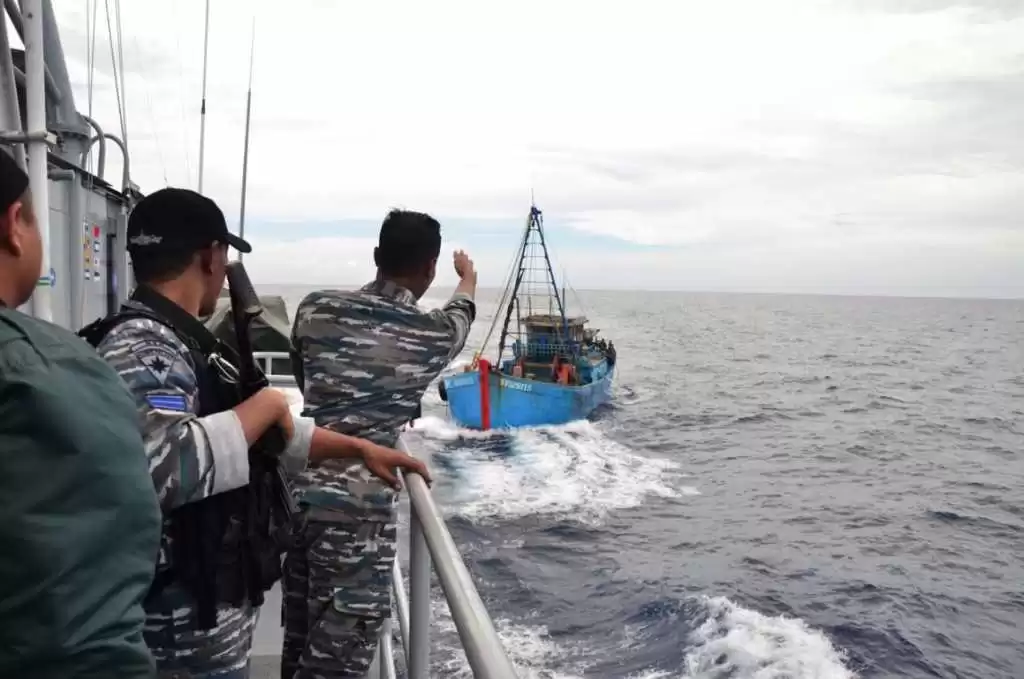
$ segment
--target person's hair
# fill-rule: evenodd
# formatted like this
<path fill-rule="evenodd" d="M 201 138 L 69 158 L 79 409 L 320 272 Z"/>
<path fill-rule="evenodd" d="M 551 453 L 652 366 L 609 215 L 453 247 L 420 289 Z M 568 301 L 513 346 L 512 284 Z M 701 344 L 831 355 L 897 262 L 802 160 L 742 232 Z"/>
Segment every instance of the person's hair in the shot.
<path fill-rule="evenodd" d="M 22 202 L 22 212 L 31 224 L 36 219 L 30 189 L 26 188 L 16 201 L 11 202 Z M 0 214 L 0 226 L 4 227 L 0 232 L 0 245 L 6 244 L 9 235 L 7 232 L 11 225 L 5 224 L 6 220 L 5 214 L 7 207 Z"/>
<path fill-rule="evenodd" d="M 198 251 L 190 249 L 183 251 L 168 251 L 150 254 L 143 256 L 133 256 L 131 262 L 136 282 L 142 284 L 164 283 L 175 279 L 185 273 L 195 260 Z"/>
<path fill-rule="evenodd" d="M 416 212 L 394 209 L 386 216 L 381 227 L 378 247 L 374 251 L 374 262 L 384 275 L 400 276 L 417 273 L 432 261 L 437 259 L 440 253 L 441 239 L 439 222 L 428 214 Z"/>

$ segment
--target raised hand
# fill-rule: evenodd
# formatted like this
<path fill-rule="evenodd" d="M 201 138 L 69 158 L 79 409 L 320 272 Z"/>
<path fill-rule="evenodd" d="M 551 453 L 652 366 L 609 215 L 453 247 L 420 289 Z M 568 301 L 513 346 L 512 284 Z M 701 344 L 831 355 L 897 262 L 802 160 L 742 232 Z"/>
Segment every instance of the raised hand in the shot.
<path fill-rule="evenodd" d="M 476 273 L 472 259 L 463 251 L 459 250 L 454 253 L 453 260 L 455 270 L 460 279 L 466 279 L 469 277 L 476 278 Z"/>

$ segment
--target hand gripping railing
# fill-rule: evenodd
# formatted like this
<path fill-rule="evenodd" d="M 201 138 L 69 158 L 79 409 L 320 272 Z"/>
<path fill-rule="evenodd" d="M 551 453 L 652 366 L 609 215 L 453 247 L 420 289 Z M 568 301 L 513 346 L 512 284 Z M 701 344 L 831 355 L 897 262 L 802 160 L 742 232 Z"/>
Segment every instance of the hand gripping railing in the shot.
<path fill-rule="evenodd" d="M 468 661 L 475 677 L 482 679 L 516 679 L 517 675 L 470 575 L 423 478 L 416 474 L 407 474 L 404 479 L 410 502 L 409 554 L 410 586 L 407 600 L 398 559 L 394 564 L 394 596 L 410 679 L 427 679 L 429 675 L 430 647 L 430 569 L 433 562 Z M 379 649 L 378 664 L 381 678 L 394 677 L 390 644 L 391 626 L 386 624 Z M 409 452 L 403 441 L 399 441 L 399 448 Z"/>

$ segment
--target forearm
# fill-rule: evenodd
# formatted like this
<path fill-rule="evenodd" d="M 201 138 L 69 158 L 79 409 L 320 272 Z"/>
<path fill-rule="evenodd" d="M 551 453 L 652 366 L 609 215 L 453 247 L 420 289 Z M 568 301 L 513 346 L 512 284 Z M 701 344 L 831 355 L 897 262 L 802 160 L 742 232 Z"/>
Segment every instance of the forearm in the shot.
<path fill-rule="evenodd" d="M 475 299 L 476 283 L 477 285 L 476 274 L 462 277 L 452 296 L 463 294 L 467 296 L 471 299 Z"/>
<path fill-rule="evenodd" d="M 249 480 L 248 447 L 240 422 L 233 412 L 228 411 L 201 418 L 189 417 L 172 418 L 152 412 L 147 420 L 149 426 L 143 433 L 152 479 L 162 507 L 165 511 L 246 485 Z"/>
<path fill-rule="evenodd" d="M 439 330 L 447 333 L 450 339 L 449 360 L 460 353 L 465 344 L 476 315 L 475 303 L 470 295 L 457 290 L 442 308 L 431 312 L 441 326 Z"/>
<path fill-rule="evenodd" d="M 276 396 L 268 386 L 258 392 L 233 409 L 233 411 L 241 425 L 246 442 L 251 446 L 265 434 L 269 428 L 281 420 L 284 414 L 282 409 L 287 407 Z"/>
<path fill-rule="evenodd" d="M 363 459 L 366 443 L 361 439 L 332 431 L 322 427 L 317 427 L 313 432 L 310 447 L 309 458 L 311 462 L 316 463 L 332 459 Z"/>

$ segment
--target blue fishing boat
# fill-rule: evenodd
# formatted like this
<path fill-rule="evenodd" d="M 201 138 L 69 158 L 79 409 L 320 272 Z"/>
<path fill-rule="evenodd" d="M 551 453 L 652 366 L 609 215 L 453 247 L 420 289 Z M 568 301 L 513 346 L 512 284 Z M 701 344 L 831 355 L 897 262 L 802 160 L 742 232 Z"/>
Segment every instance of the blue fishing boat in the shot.
<path fill-rule="evenodd" d="M 445 377 L 439 386 L 442 398 L 447 401 L 450 416 L 458 426 L 480 429 L 562 424 L 585 418 L 596 408 L 610 399 L 616 356 L 614 344 L 598 336 L 598 331 L 587 327 L 589 321 L 584 315 L 568 316 L 564 288 L 559 292 L 544 235 L 542 211 L 531 205 L 529 218 L 493 322 L 481 346 L 486 347 L 499 319 L 503 319 L 496 362 L 487 361 L 479 350 L 464 372 Z"/>

